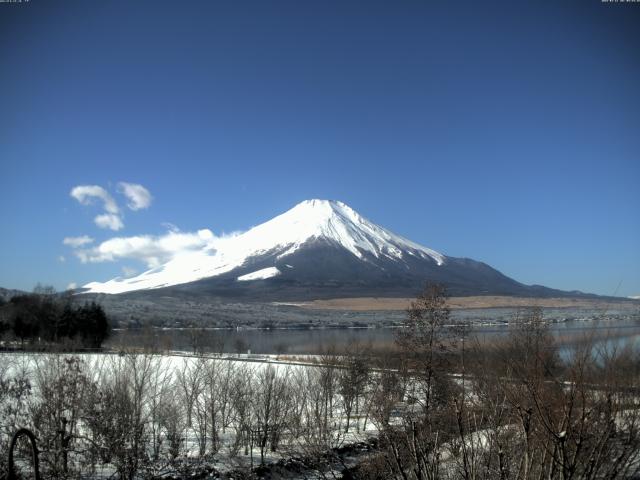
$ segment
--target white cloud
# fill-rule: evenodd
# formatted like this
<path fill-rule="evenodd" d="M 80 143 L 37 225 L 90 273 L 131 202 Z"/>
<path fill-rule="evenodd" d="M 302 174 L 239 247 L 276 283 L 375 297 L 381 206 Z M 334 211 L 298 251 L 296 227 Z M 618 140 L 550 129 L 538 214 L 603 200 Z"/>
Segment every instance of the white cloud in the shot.
<path fill-rule="evenodd" d="M 135 184 L 124 182 L 120 182 L 118 185 L 118 191 L 126 197 L 129 201 L 126 205 L 132 210 L 146 209 L 151 205 L 153 198 L 148 190 L 143 186 L 139 184 Z"/>
<path fill-rule="evenodd" d="M 63 243 L 65 245 L 73 247 L 71 248 L 76 248 L 81 247 L 93 242 L 94 239 L 86 235 L 76 237 L 68 237 L 64 238 Z M 63 261 L 65 260 L 60 260 Z"/>
<path fill-rule="evenodd" d="M 65 256 L 61 255 L 59 256 L 58 257 L 58 261 L 61 263 L 65 263 L 66 261 L 66 260 Z"/>
<path fill-rule="evenodd" d="M 119 214 L 119 209 L 117 204 L 111 195 L 103 188 L 97 185 L 82 185 L 74 187 L 69 194 L 83 205 L 90 205 L 95 197 L 103 201 L 105 211 L 112 214 Z"/>
<path fill-rule="evenodd" d="M 72 290 L 77 288 L 77 283 L 73 282 L 72 282 L 67 285 L 66 290 Z"/>
<path fill-rule="evenodd" d="M 109 229 L 117 231 L 124 227 L 119 208 L 112 196 L 102 187 L 97 185 L 81 185 L 75 187 L 71 190 L 70 195 L 83 205 L 90 205 L 96 198 L 102 200 L 105 213 L 95 216 L 94 221 L 97 226 L 104 229 Z"/>
<path fill-rule="evenodd" d="M 95 217 L 94 221 L 97 226 L 104 229 L 109 229 L 117 231 L 124 228 L 124 224 L 119 216 L 114 214 L 106 213 L 107 214 L 102 214 Z"/>
<path fill-rule="evenodd" d="M 178 232 L 171 232 L 158 236 L 146 235 L 126 237 L 115 237 L 105 241 L 95 247 L 87 249 L 79 249 L 74 252 L 83 263 L 97 263 L 113 261 L 124 259 L 133 259 L 143 262 L 150 268 L 156 267 L 180 254 L 200 250 L 214 249 L 215 242 L 218 240 L 210 230 L 204 228 L 194 233 Z"/>

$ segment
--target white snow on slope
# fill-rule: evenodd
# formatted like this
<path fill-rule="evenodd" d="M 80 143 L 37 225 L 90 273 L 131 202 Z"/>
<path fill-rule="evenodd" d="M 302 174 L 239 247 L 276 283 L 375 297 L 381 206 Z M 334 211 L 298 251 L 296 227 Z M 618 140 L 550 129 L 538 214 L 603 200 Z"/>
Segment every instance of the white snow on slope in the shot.
<path fill-rule="evenodd" d="M 120 293 L 137 290 L 158 288 L 190 282 L 223 274 L 243 265 L 250 258 L 272 252 L 280 259 L 289 255 L 311 240 L 322 239 L 344 248 L 360 259 L 365 253 L 378 257 L 382 256 L 400 260 L 406 255 L 433 259 L 439 266 L 445 262 L 445 257 L 439 253 L 398 236 L 366 219 L 342 202 L 323 200 L 308 200 L 300 203 L 288 211 L 237 236 L 218 239 L 214 249 L 186 253 L 174 258 L 162 266 L 152 269 L 132 278 L 117 278 L 103 283 L 93 282 L 83 286 L 91 293 Z"/>
<path fill-rule="evenodd" d="M 280 274 L 281 272 L 275 267 L 269 267 L 251 273 L 240 276 L 236 279 L 239 281 L 249 281 L 254 280 L 271 278 Z"/>

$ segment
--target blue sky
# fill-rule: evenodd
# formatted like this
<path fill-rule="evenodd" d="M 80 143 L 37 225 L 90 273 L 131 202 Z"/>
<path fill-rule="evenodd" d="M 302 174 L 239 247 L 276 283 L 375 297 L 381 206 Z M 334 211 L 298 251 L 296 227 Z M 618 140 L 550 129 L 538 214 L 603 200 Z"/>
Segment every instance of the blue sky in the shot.
<path fill-rule="evenodd" d="M 519 281 L 604 294 L 640 295 L 640 4 L 602 3 L 598 0 L 554 1 L 361 2 L 57 1 L 34 0 L 0 5 L 0 286 L 30 290 L 39 281 L 63 290 L 68 284 L 107 279 L 147 267 L 134 257 L 84 264 L 64 238 L 89 236 L 95 246 L 114 237 L 161 235 L 176 227 L 187 233 L 209 228 L 215 235 L 247 229 L 309 198 L 341 199 L 368 218 L 404 236 L 449 255 L 469 257 L 486 262 Z M 99 197 L 71 197 L 72 188 L 83 185 L 101 186 L 123 228 L 99 228 L 94 217 L 108 213 Z M 143 186 L 152 197 L 132 211 L 123 183 Z"/>

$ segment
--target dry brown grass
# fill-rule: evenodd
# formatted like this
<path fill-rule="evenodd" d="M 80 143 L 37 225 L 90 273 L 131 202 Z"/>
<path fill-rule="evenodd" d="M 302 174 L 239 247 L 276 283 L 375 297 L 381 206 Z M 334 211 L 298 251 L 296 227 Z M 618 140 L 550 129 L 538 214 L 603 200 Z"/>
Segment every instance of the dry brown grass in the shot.
<path fill-rule="evenodd" d="M 536 307 L 559 308 L 579 307 L 596 308 L 605 308 L 609 309 L 618 307 L 627 308 L 631 307 L 631 302 L 613 302 L 609 300 L 566 298 L 533 298 L 498 296 L 472 296 L 468 297 L 452 297 L 447 300 L 451 309 L 488 308 L 509 307 L 513 308 Z M 327 310 L 342 310 L 365 311 L 384 310 L 388 311 L 406 310 L 413 299 L 407 298 L 360 297 L 350 298 L 319 300 L 298 304 L 304 308 Z"/>

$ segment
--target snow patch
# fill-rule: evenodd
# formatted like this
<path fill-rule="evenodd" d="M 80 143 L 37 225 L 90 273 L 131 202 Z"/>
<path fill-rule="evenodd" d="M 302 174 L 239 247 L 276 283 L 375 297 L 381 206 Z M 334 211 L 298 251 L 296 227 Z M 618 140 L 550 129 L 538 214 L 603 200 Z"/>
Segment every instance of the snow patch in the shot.
<path fill-rule="evenodd" d="M 281 272 L 275 267 L 269 267 L 251 273 L 240 276 L 236 279 L 239 281 L 248 281 L 271 278 L 280 274 Z"/>

